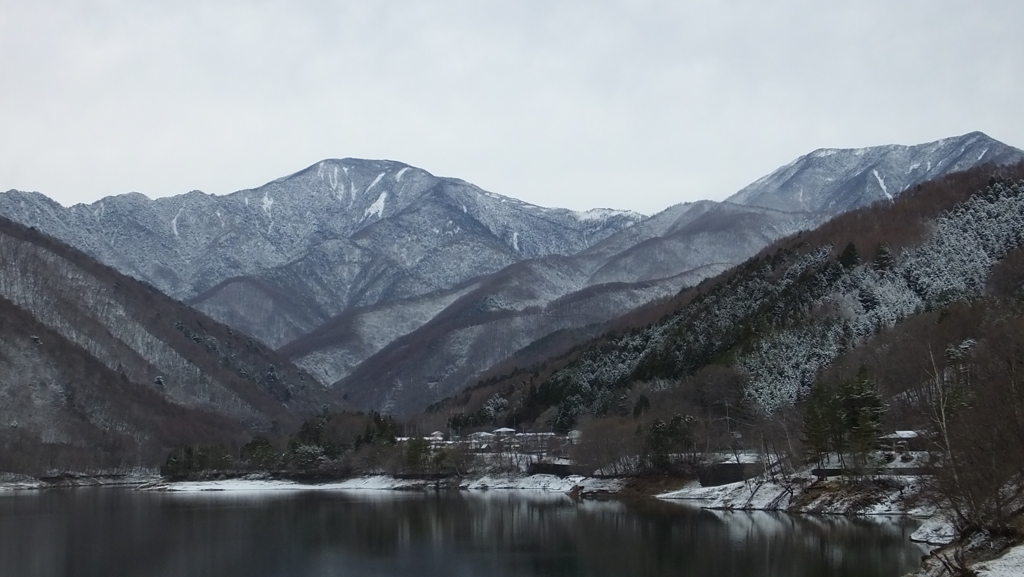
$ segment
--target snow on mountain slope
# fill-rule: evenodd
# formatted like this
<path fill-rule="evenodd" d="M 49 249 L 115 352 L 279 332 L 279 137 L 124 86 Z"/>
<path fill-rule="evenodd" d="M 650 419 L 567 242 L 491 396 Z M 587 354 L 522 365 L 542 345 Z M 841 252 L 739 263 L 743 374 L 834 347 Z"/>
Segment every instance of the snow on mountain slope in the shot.
<path fill-rule="evenodd" d="M 109 197 L 92 204 L 64 208 L 39 194 L 10 191 L 0 195 L 0 214 L 45 231 L 146 282 L 278 347 L 315 327 L 349 308 L 433 292 L 521 260 L 553 254 L 572 254 L 643 218 L 627 211 L 605 211 L 582 216 L 570 210 L 543 208 L 484 191 L 463 181 L 438 177 L 395 161 L 327 160 L 257 188 L 217 197 L 195 191 L 181 196 L 151 200 L 137 193 Z"/>
<path fill-rule="evenodd" d="M 817 220 L 803 213 L 791 213 L 725 203 L 701 206 L 701 211 L 690 210 L 684 219 L 677 219 L 664 234 L 647 239 L 632 246 L 607 259 L 588 279 L 588 284 L 646 281 L 667 278 L 711 264 L 735 264 L 741 262 L 774 240 L 813 226 Z"/>
<path fill-rule="evenodd" d="M 519 262 L 496 273 L 477 278 L 472 288 L 453 299 L 450 291 L 418 298 L 410 307 L 437 312 L 417 327 L 407 323 L 406 311 L 375 307 L 350 318 L 347 314 L 325 325 L 334 328 L 302 337 L 281 350 L 306 369 L 334 383 L 340 393 L 361 408 L 388 407 L 392 411 L 411 412 L 473 383 L 480 373 L 555 332 L 586 327 L 597 328 L 626 311 L 659 298 L 668 297 L 751 256 L 772 240 L 801 229 L 807 217 L 765 209 L 706 201 L 674 208 L 621 232 L 574 256 L 553 256 Z M 370 345 L 365 338 L 354 336 L 401 326 L 408 331 L 393 341 Z M 355 320 L 372 314 L 377 320 L 371 326 Z M 633 229 L 646 228 L 639 237 Z"/>
<path fill-rule="evenodd" d="M 545 262 L 526 261 L 502 271 L 424 325 L 369 357 L 334 385 L 360 407 L 385 406 L 397 411 L 409 411 L 473 383 L 488 367 L 507 360 L 556 331 L 599 325 L 632 308 L 675 292 L 749 258 L 776 239 L 817 226 L 835 213 L 868 203 L 871 197 L 856 194 L 865 169 L 876 186 L 888 186 L 899 179 L 885 178 L 885 164 L 908 159 L 925 162 L 926 176 L 939 176 L 991 160 L 1003 163 L 1021 158 L 1019 151 L 976 134 L 915 147 L 880 147 L 876 149 L 820 152 L 809 157 L 831 159 L 836 172 L 825 176 L 826 167 L 818 166 L 820 180 L 835 189 L 821 192 L 822 203 L 800 205 L 808 211 L 771 209 L 752 204 L 701 202 L 675 206 L 617 233 L 570 257 L 557 259 L 558 278 L 545 272 Z M 810 185 L 809 174 L 797 175 L 804 158 L 760 180 L 761 186 L 789 170 L 788 179 Z M 508 286 L 558 287 L 508 297 Z M 850 168 L 848 160 L 869 158 L 868 168 Z M 309 371 L 312 357 L 295 357 Z M 518 303 L 496 309 L 493 303 Z M 985 155 L 971 148 L 984 144 Z M 602 301 L 583 298 L 600 294 Z"/>
<path fill-rule="evenodd" d="M 512 309 L 511 303 L 492 292 L 478 290 L 464 296 L 415 331 L 392 342 L 359 364 L 332 387 L 356 407 L 377 407 L 399 414 L 413 413 L 474 383 L 485 370 L 523 354 L 532 347 L 554 333 L 571 330 L 581 339 L 598 335 L 603 325 L 623 312 L 657 299 L 673 295 L 682 287 L 692 285 L 725 269 L 729 265 L 713 265 L 676 277 L 643 283 L 598 285 L 564 295 L 541 306 Z M 314 360 L 311 355 L 293 357 L 302 367 Z"/>
<path fill-rule="evenodd" d="M 912 146 L 890 145 L 856 149 L 820 149 L 803 156 L 746 187 L 726 200 L 733 203 L 764 207 L 791 212 L 811 212 L 831 216 L 878 201 L 889 200 L 916 184 L 986 163 L 1009 164 L 1024 159 L 1024 152 L 995 140 L 980 132 L 973 132 L 965 135 Z"/>
<path fill-rule="evenodd" d="M 471 383 L 483 370 L 515 357 L 557 331 L 589 331 L 633 307 L 671 294 L 748 258 L 775 239 L 815 226 L 834 214 L 894 195 L 921 180 L 989 161 L 1008 162 L 1024 157 L 1024 153 L 976 133 L 923 145 L 816 151 L 751 184 L 725 203 L 704 201 L 673 206 L 651 217 L 604 209 L 579 212 L 535 206 L 393 161 L 327 160 L 257 188 L 219 197 L 196 192 L 154 201 L 138 194 L 121 195 L 66 209 L 39 194 L 14 191 L 0 194 L 0 213 L 55 235 L 287 354 L 307 371 L 351 397 L 361 408 L 409 411 Z"/>

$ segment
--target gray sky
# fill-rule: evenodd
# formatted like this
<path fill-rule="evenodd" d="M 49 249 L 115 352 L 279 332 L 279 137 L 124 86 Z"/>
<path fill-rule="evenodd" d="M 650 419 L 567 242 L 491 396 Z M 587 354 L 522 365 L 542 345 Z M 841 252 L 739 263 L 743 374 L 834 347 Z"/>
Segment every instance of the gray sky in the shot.
<path fill-rule="evenodd" d="M 863 0 L 852 2 L 733 0 L 720 2 L 571 0 L 281 1 L 0 0 L 0 189 L 38 190 L 66 205 L 135 190 L 156 198 L 196 189 L 218 194 L 253 187 L 327 158 L 356 157 L 397 159 L 439 175 L 460 177 L 486 189 L 546 206 L 629 208 L 650 214 L 678 201 L 723 197 L 813 148 L 918 143 L 978 130 L 1014 146 L 1024 147 L 1024 33 L 1024 1 Z"/>

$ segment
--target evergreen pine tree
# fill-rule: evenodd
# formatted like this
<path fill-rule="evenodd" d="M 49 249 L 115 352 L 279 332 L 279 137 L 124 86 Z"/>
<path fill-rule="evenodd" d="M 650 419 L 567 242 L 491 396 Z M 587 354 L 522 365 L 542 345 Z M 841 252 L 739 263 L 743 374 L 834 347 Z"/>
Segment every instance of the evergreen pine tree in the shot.
<path fill-rule="evenodd" d="M 876 270 L 883 271 L 890 270 L 893 264 L 893 256 L 890 247 L 885 243 L 880 243 L 876 248 L 874 263 Z"/>
<path fill-rule="evenodd" d="M 830 422 L 834 417 L 832 409 L 831 392 L 820 380 L 812 386 L 804 405 L 803 440 L 806 456 L 820 466 L 823 465 L 825 459 L 831 448 L 832 423 Z"/>
<path fill-rule="evenodd" d="M 868 376 L 866 370 L 862 369 L 858 377 L 857 386 L 857 404 L 859 414 L 856 427 L 851 431 L 851 444 L 859 456 L 863 458 L 874 449 L 881 432 L 882 420 L 884 409 L 881 396 L 875 381 Z"/>
<path fill-rule="evenodd" d="M 854 460 L 856 466 L 861 467 L 866 464 L 868 454 L 873 450 L 881 430 L 881 419 L 883 411 L 882 399 L 874 380 L 870 378 L 864 366 L 859 371 L 856 379 L 843 382 L 840 388 L 840 400 L 842 408 L 843 433 L 846 439 L 846 444 Z"/>
<path fill-rule="evenodd" d="M 839 263 L 845 268 L 852 268 L 860 264 L 860 259 L 859 254 L 854 243 L 850 242 L 844 249 L 839 258 Z"/>
<path fill-rule="evenodd" d="M 637 419 L 641 417 L 645 412 L 649 411 L 651 406 L 649 400 L 647 396 L 642 393 L 637 400 L 634 406 L 633 411 L 633 416 Z"/>

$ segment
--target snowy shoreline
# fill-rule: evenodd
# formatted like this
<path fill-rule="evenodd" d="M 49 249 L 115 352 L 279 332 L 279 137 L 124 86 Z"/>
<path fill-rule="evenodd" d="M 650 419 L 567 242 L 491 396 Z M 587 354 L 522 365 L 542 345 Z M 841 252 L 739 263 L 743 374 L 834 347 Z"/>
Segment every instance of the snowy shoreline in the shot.
<path fill-rule="evenodd" d="M 902 515 L 920 518 L 933 516 L 934 508 L 916 503 L 921 487 L 919 479 L 915 477 L 877 477 L 858 482 L 834 480 L 817 481 L 807 473 L 782 479 L 763 480 L 758 478 L 712 487 L 703 487 L 695 480 L 679 490 L 658 494 L 658 499 L 692 501 L 705 509 L 783 511 L 787 512 L 848 515 Z"/>
<path fill-rule="evenodd" d="M 0 494 L 16 491 L 26 491 L 65 488 L 94 487 L 136 487 L 155 482 L 160 479 L 159 475 L 153 474 L 123 475 L 66 475 L 38 478 L 19 475 L 0 478 Z"/>
<path fill-rule="evenodd" d="M 772 480 L 755 479 L 705 488 L 695 479 L 670 492 L 648 487 L 637 490 L 624 478 L 600 478 L 575 475 L 563 477 L 548 474 L 522 475 L 497 474 L 466 478 L 457 480 L 401 478 L 385 475 L 369 475 L 328 482 L 310 483 L 254 476 L 231 479 L 196 481 L 158 481 L 140 486 L 138 490 L 177 493 L 226 492 L 234 493 L 320 491 L 377 491 L 486 490 L 537 491 L 568 494 L 579 498 L 642 496 L 713 510 L 772 511 L 791 513 L 854 516 L 907 516 L 923 520 L 923 525 L 910 537 L 913 541 L 933 546 L 945 545 L 951 541 L 953 534 L 949 523 L 937 518 L 932 507 L 918 503 L 921 484 L 917 477 L 879 478 L 857 483 L 839 480 L 819 481 L 807 474 Z"/>
<path fill-rule="evenodd" d="M 264 492 L 287 491 L 355 491 L 361 490 L 378 491 L 477 490 L 522 490 L 570 493 L 581 496 L 614 495 L 622 489 L 625 481 L 618 479 L 608 479 L 577 476 L 560 477 L 553 475 L 538 474 L 526 476 L 485 476 L 463 479 L 456 484 L 448 480 L 414 479 L 398 478 L 386 475 L 361 476 L 337 481 L 318 483 L 302 483 L 295 481 L 258 478 L 245 478 L 203 481 L 160 481 L 139 486 L 138 490 L 168 492 Z"/>
<path fill-rule="evenodd" d="M 949 558 L 957 548 L 968 550 L 979 556 L 967 564 L 977 577 L 1024 577 L 1024 544 L 1011 546 L 991 557 L 993 546 L 997 551 L 1006 545 L 997 545 L 1001 538 L 985 533 L 977 533 L 965 541 L 956 541 L 957 535 L 951 522 L 920 499 L 921 480 L 912 476 L 870 478 L 854 483 L 839 481 L 815 481 L 808 475 L 797 475 L 783 480 L 753 480 L 714 487 L 701 487 L 696 481 L 678 490 L 657 495 L 659 499 L 687 501 L 706 509 L 729 510 L 760 510 L 779 511 L 796 514 L 834 514 L 860 516 L 887 515 L 903 515 L 922 519 L 922 523 L 910 536 L 910 541 L 928 546 L 930 553 L 920 568 L 905 577 L 941 577 L 948 574 L 938 558 Z"/>
<path fill-rule="evenodd" d="M 310 483 L 252 475 L 235 478 L 197 481 L 170 481 L 151 476 L 99 477 L 70 477 L 52 481 L 27 478 L 0 480 L 0 492 L 93 486 L 133 486 L 139 491 L 174 493 L 203 493 L 214 492 L 240 494 L 327 491 L 402 491 L 417 492 L 439 490 L 498 491 L 533 491 L 567 494 L 578 498 L 645 496 L 711 510 L 772 511 L 800 514 L 859 516 L 885 515 L 914 517 L 925 521 L 910 540 L 932 546 L 945 545 L 953 539 L 953 532 L 949 523 L 937 518 L 932 508 L 918 504 L 916 498 L 920 491 L 920 481 L 913 477 L 877 479 L 855 484 L 845 481 L 818 481 L 808 474 L 765 480 L 758 478 L 706 488 L 694 479 L 680 488 L 668 492 L 656 489 L 626 490 L 629 479 L 587 477 L 576 475 L 561 477 L 549 474 L 521 475 L 496 474 L 459 479 L 400 478 L 387 475 L 368 475 L 333 481 Z"/>
<path fill-rule="evenodd" d="M 256 475 L 241 478 L 199 481 L 167 481 L 151 476 L 125 476 L 69 477 L 45 481 L 25 477 L 0 481 L 0 493 L 89 486 L 132 486 L 141 491 L 183 494 L 217 493 L 238 495 L 317 491 L 418 492 L 437 490 L 495 491 L 518 491 L 565 494 L 585 498 L 642 495 L 710 510 L 749 511 L 773 511 L 794 514 L 814 514 L 856 516 L 909 516 L 922 520 L 922 525 L 910 536 L 910 540 L 933 548 L 933 553 L 941 553 L 956 537 L 951 525 L 930 507 L 919 503 L 920 480 L 914 477 L 871 478 L 855 482 L 840 480 L 820 481 L 806 474 L 768 480 L 757 479 L 704 488 L 694 479 L 678 489 L 665 492 L 628 490 L 628 479 L 537 474 L 533 475 L 488 475 L 458 480 L 407 479 L 383 475 L 370 475 L 329 482 L 305 483 Z M 973 564 L 980 577 L 1003 577 L 1021 574 L 1018 568 L 1024 565 L 1024 544 L 1006 550 L 999 558 Z M 934 577 L 940 574 L 933 556 L 908 577 Z"/>

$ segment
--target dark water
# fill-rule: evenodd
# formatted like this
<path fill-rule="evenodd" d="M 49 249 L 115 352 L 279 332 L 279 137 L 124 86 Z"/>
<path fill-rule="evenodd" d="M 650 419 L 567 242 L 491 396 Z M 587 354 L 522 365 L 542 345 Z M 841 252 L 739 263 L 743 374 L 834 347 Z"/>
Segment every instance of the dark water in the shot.
<path fill-rule="evenodd" d="M 506 492 L 426 494 L 383 492 L 255 494 L 159 494 L 107 488 L 18 493 L 0 497 L 0 576 L 219 576 L 448 576 L 711 576 L 715 577 L 802 576 L 895 577 L 917 566 L 922 550 L 907 541 L 912 523 L 890 519 L 871 521 L 761 513 L 712 513 L 668 503 L 573 502 L 563 496 Z"/>

